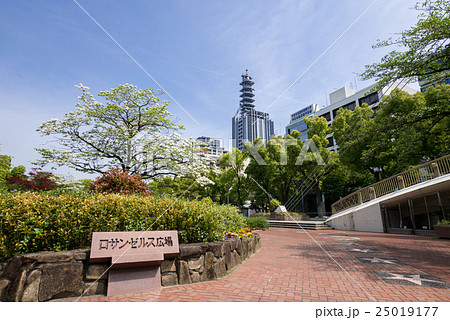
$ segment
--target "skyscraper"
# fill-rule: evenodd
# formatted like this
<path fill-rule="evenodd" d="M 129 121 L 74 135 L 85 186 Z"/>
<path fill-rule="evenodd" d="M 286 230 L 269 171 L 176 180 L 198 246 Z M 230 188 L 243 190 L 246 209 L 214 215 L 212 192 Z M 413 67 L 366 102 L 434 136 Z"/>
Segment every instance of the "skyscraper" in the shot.
<path fill-rule="evenodd" d="M 269 119 L 269 114 L 260 111 L 256 111 L 254 103 L 255 90 L 253 88 L 254 82 L 251 76 L 248 75 L 248 69 L 246 72 L 242 74 L 241 91 L 241 97 L 239 110 L 232 120 L 232 131 L 233 147 L 244 151 L 244 146 L 245 142 L 252 142 L 257 138 L 262 138 L 266 142 L 271 139 L 274 134 L 274 126 L 273 121 Z"/>

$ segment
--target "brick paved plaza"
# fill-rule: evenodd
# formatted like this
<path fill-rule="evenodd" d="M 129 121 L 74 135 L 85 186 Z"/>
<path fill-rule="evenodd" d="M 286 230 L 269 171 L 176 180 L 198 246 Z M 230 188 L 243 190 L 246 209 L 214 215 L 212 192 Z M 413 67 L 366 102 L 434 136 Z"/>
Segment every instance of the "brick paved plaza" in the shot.
<path fill-rule="evenodd" d="M 271 230 L 259 232 L 262 239 L 262 250 L 239 266 L 222 280 L 163 288 L 162 291 L 114 297 L 95 296 L 82 298 L 78 301 L 204 301 L 287 301 L 310 302 L 361 302 L 372 301 L 385 302 L 402 301 L 409 302 L 418 301 L 423 302 L 450 301 L 450 241 L 434 239 L 430 237 L 343 231 L 308 231 L 310 236 L 301 230 L 272 228 Z"/>

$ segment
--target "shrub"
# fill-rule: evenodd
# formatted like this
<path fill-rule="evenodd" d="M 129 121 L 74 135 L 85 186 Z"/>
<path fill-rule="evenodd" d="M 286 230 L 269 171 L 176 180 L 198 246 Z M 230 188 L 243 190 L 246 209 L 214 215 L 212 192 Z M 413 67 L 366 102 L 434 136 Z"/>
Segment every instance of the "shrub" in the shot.
<path fill-rule="evenodd" d="M 280 216 L 306 216 L 308 215 L 304 213 L 290 212 L 284 212 L 270 213 L 266 213 L 260 212 L 262 213 L 255 213 L 251 216 L 258 217 L 265 217 L 270 218 L 271 215 Z"/>
<path fill-rule="evenodd" d="M 252 229 L 250 230 L 257 229 L 268 229 L 269 225 L 268 221 L 266 218 L 260 217 L 248 217 L 247 219 L 246 217 L 246 222 L 247 228 Z"/>
<path fill-rule="evenodd" d="M 281 204 L 281 202 L 276 199 L 272 199 L 271 201 L 270 199 L 269 207 L 269 211 L 272 212 L 278 208 Z"/>
<path fill-rule="evenodd" d="M 151 194 L 147 184 L 143 183 L 141 176 L 137 174 L 130 175 L 128 170 L 124 171 L 118 168 L 112 168 L 101 176 L 97 178 L 90 184 L 89 189 L 92 192 L 105 194 L 109 193 L 132 194 L 137 194 L 147 196 Z"/>
<path fill-rule="evenodd" d="M 216 241 L 222 239 L 222 231 L 236 231 L 245 227 L 245 220 L 238 212 L 237 208 L 230 206 L 221 206 L 213 203 L 209 200 L 201 201 L 185 201 L 168 198 L 144 197 L 136 195 L 100 194 L 91 195 L 87 194 L 57 193 L 53 191 L 49 193 L 33 193 L 29 192 L 5 194 L 0 197 L 0 256 L 8 257 L 21 253 L 49 250 L 68 250 L 80 248 L 86 248 L 90 246 L 92 232 L 156 230 L 178 230 L 179 239 L 180 243 Z"/>
<path fill-rule="evenodd" d="M 277 212 L 276 215 L 281 216 L 306 216 L 308 215 L 304 213 L 290 212 Z"/>
<path fill-rule="evenodd" d="M 254 213 L 250 216 L 253 217 L 268 217 L 266 218 L 270 217 L 271 213 L 269 212 L 257 212 L 255 213 Z"/>
<path fill-rule="evenodd" d="M 29 176 L 25 175 L 16 176 L 8 177 L 6 183 L 9 189 L 13 189 L 26 190 L 31 191 L 48 190 L 52 190 L 56 188 L 57 184 L 54 179 L 52 173 L 48 172 L 38 171 L 34 168 L 33 171 L 29 172 Z"/>
<path fill-rule="evenodd" d="M 436 225 L 437 226 L 446 227 L 450 227 L 450 220 L 443 220 L 439 221 Z"/>

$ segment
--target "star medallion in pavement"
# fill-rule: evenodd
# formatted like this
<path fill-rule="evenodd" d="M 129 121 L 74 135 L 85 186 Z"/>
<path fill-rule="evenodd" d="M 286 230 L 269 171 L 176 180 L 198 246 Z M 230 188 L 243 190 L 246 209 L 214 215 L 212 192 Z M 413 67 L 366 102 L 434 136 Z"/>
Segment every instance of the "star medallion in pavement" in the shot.
<path fill-rule="evenodd" d="M 365 263 L 379 263 L 388 264 L 399 265 L 403 265 L 405 264 L 396 259 L 391 259 L 375 257 L 358 257 L 357 259 Z"/>
<path fill-rule="evenodd" d="M 348 249 L 348 251 L 353 252 L 372 253 L 380 253 L 380 251 L 373 249 L 362 249 L 354 248 L 352 249 Z"/>
<path fill-rule="evenodd" d="M 449 288 L 450 285 L 440 279 L 430 275 L 416 274 L 399 273 L 381 272 L 376 273 L 386 282 L 392 284 L 410 285 L 419 286 L 423 286 L 441 288 Z"/>

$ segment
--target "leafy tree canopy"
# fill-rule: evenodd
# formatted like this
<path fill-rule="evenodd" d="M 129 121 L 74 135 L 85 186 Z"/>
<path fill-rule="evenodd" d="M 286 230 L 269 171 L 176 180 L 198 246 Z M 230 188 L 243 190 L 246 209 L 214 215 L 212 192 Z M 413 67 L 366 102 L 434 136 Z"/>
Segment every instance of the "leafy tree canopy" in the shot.
<path fill-rule="evenodd" d="M 372 47 L 377 48 L 391 46 L 399 46 L 403 48 L 403 51 L 392 51 L 382 58 L 380 62 L 365 66 L 367 67 L 361 76 L 364 81 L 375 77 L 380 87 L 387 85 L 391 80 L 406 80 L 407 83 L 416 81 L 417 77 L 422 78 L 427 77 L 429 80 L 437 83 L 448 77 L 450 73 L 450 2 L 447 0 L 427 0 L 422 3 L 417 3 L 414 8 L 420 12 L 417 24 L 408 30 L 402 32 L 398 38 L 380 41 Z"/>
<path fill-rule="evenodd" d="M 104 174 L 109 169 L 118 167 L 123 171 L 141 175 L 143 179 L 153 178 L 162 175 L 192 175 L 197 176 L 204 171 L 206 163 L 200 159 L 193 160 L 199 148 L 194 141 L 182 138 L 177 132 L 184 129 L 170 120 L 171 114 L 167 109 L 169 102 L 161 100 L 151 89 L 138 89 L 134 85 L 126 84 L 107 91 L 101 91 L 98 95 L 104 102 L 97 101 L 84 85 L 77 86 L 82 92 L 75 110 L 64 115 L 62 119 L 52 119 L 43 123 L 37 130 L 44 136 L 52 136 L 59 145 L 55 148 L 36 148 L 42 158 L 34 163 L 39 166 L 54 164 L 60 166 L 67 166 L 83 172 Z"/>
<path fill-rule="evenodd" d="M 344 165 L 356 171 L 368 170 L 375 174 L 376 179 L 385 178 L 408 169 L 412 166 L 418 165 L 422 161 L 426 161 L 440 157 L 450 152 L 450 134 L 448 129 L 450 125 L 450 85 L 438 85 L 434 87 L 429 87 L 425 93 L 418 92 L 412 95 L 402 91 L 395 90 L 380 103 L 376 117 L 373 117 L 373 112 L 368 106 L 356 107 L 354 111 L 346 110 L 340 110 L 332 125 L 334 137 L 339 141 L 340 149 L 340 158 Z M 352 132 L 352 139 L 344 139 L 348 132 Z M 376 172 L 380 170 L 382 173 L 381 177 Z"/>
<path fill-rule="evenodd" d="M 12 166 L 11 161 L 11 157 L 6 155 L 0 155 L 0 183 L 4 183 L 6 179 L 10 177 L 20 177 L 25 173 L 26 169 L 25 167 L 21 165 L 16 167 Z"/>

